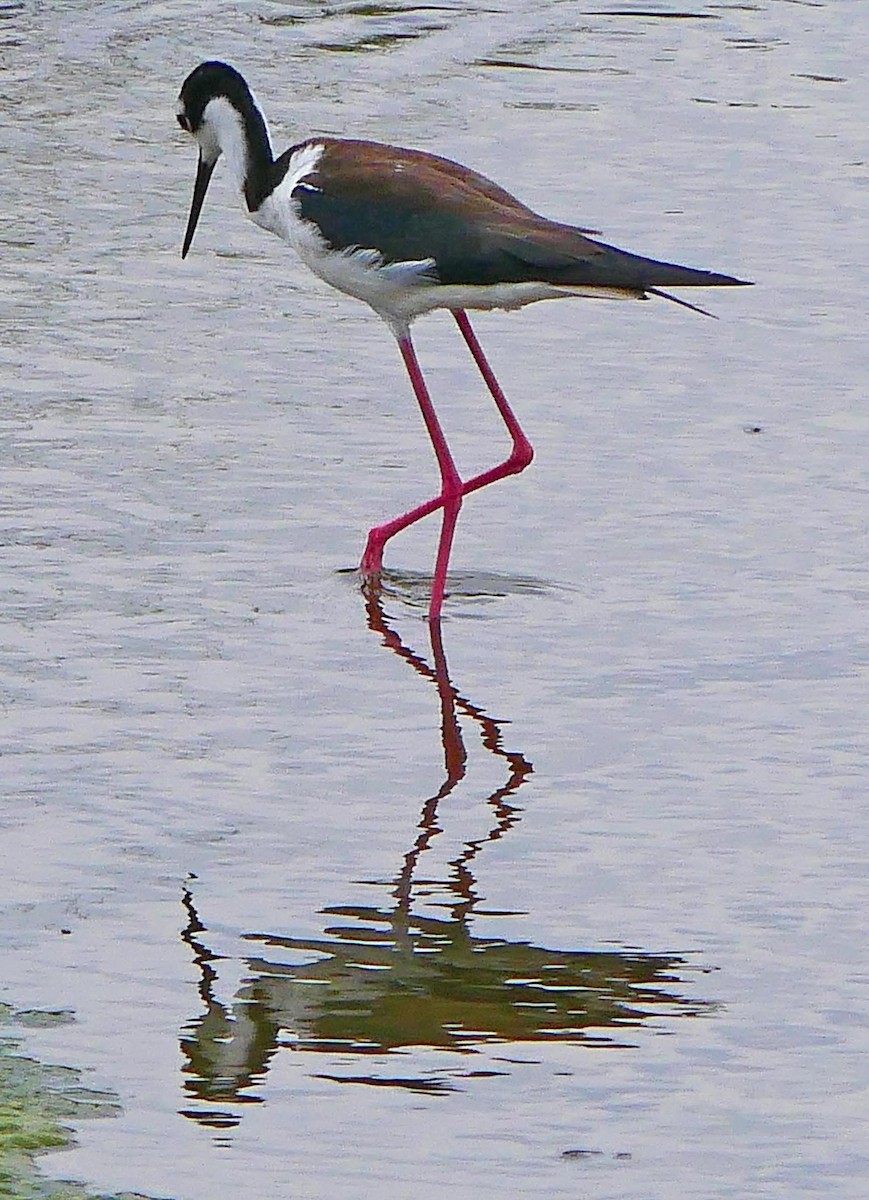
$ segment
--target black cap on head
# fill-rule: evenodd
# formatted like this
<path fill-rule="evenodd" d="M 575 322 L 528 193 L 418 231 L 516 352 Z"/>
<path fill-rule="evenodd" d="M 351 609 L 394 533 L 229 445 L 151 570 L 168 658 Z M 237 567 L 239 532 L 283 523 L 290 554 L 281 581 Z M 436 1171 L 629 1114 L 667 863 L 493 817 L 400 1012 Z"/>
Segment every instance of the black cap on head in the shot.
<path fill-rule="evenodd" d="M 245 111 L 251 104 L 250 90 L 241 74 L 230 65 L 219 61 L 206 61 L 197 66 L 186 78 L 180 91 L 178 121 L 187 132 L 194 133 L 200 126 L 205 108 L 212 99 L 221 96 L 226 97 L 240 111 Z"/>

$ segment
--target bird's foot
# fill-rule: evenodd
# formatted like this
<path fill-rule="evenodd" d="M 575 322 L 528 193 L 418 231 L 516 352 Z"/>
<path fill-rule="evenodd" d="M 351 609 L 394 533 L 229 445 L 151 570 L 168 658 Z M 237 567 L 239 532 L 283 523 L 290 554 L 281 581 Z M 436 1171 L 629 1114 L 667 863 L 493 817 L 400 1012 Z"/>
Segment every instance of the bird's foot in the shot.
<path fill-rule="evenodd" d="M 382 572 L 382 564 L 384 541 L 377 537 L 378 530 L 372 530 L 369 534 L 365 549 L 359 567 L 360 573 L 365 581 L 377 579 Z"/>

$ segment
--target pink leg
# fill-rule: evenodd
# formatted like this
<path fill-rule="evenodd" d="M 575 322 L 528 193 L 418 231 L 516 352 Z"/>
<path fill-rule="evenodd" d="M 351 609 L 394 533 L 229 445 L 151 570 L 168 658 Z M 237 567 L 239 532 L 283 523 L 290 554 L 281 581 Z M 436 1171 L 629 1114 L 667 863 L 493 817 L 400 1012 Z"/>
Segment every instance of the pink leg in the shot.
<path fill-rule="evenodd" d="M 429 621 L 438 622 L 445 591 L 449 558 L 456 524 L 462 502 L 463 486 L 428 392 L 409 333 L 398 338 L 399 347 L 435 452 L 441 476 L 441 491 L 435 507 L 443 507 L 443 520 L 433 579 L 429 610 Z M 388 530 L 380 545 L 391 535 L 410 522 L 401 517 L 379 530 Z"/>
<path fill-rule="evenodd" d="M 529 465 L 533 458 L 533 449 L 512 410 L 480 346 L 466 313 L 462 310 L 455 310 L 453 315 L 513 441 L 512 453 L 500 464 L 474 477 L 463 486 L 465 494 L 510 475 L 519 473 Z"/>
<path fill-rule="evenodd" d="M 521 472 L 533 459 L 533 449 L 515 417 L 493 372 L 484 355 L 464 310 L 454 310 L 453 315 L 513 441 L 511 453 L 503 462 L 461 484 L 462 497 L 506 476 Z M 366 577 L 377 575 L 382 568 L 382 555 L 385 544 L 392 536 L 441 507 L 444 499 L 441 495 L 423 503 L 389 522 L 370 530 L 360 569 Z M 402 353 L 407 364 L 407 357 L 402 346 Z M 417 363 L 416 370 L 422 383 Z"/>

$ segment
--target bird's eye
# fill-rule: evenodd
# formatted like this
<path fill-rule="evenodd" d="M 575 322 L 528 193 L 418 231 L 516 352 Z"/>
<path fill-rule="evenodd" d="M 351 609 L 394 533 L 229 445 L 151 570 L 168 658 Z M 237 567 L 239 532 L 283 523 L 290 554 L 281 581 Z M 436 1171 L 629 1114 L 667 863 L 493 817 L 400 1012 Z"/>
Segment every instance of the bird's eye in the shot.
<path fill-rule="evenodd" d="M 188 133 L 192 133 L 191 123 L 185 113 L 180 113 L 176 114 L 178 122 L 181 128 Z"/>

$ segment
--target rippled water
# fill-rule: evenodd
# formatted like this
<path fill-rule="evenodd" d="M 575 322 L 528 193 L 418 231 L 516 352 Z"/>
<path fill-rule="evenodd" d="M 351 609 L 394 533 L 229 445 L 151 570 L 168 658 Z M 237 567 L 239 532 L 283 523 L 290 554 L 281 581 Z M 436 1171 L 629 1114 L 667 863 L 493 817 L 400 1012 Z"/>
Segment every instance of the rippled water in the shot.
<path fill-rule="evenodd" d="M 79 1129 L 79 1149 L 44 1161 L 51 1174 L 186 1200 L 389 1197 L 784 1198 L 867 1194 L 867 601 L 866 48 L 869 8 L 858 2 L 380 5 L 116 3 L 2 4 L 2 452 L 2 998 L 23 1009 L 70 1009 L 77 1021 L 22 1031 L 28 1052 L 81 1069 L 125 1104 L 119 1120 Z M 546 214 L 596 228 L 625 248 L 750 277 L 758 287 L 707 296 L 718 322 L 661 303 L 544 305 L 475 324 L 537 450 L 533 469 L 468 502 L 460 522 L 442 641 L 423 622 L 436 528 L 420 528 L 391 543 L 383 596 L 362 597 L 353 570 L 369 526 L 431 493 L 434 466 L 390 336 L 363 307 L 325 291 L 280 244 L 244 221 L 219 171 L 189 260 L 178 257 L 196 157 L 172 117 L 180 80 L 204 56 L 229 58 L 249 75 L 281 146 L 314 131 L 376 137 L 446 153 L 494 177 Z M 463 469 L 484 469 L 503 439 L 449 320 L 421 321 L 416 342 Z"/>

